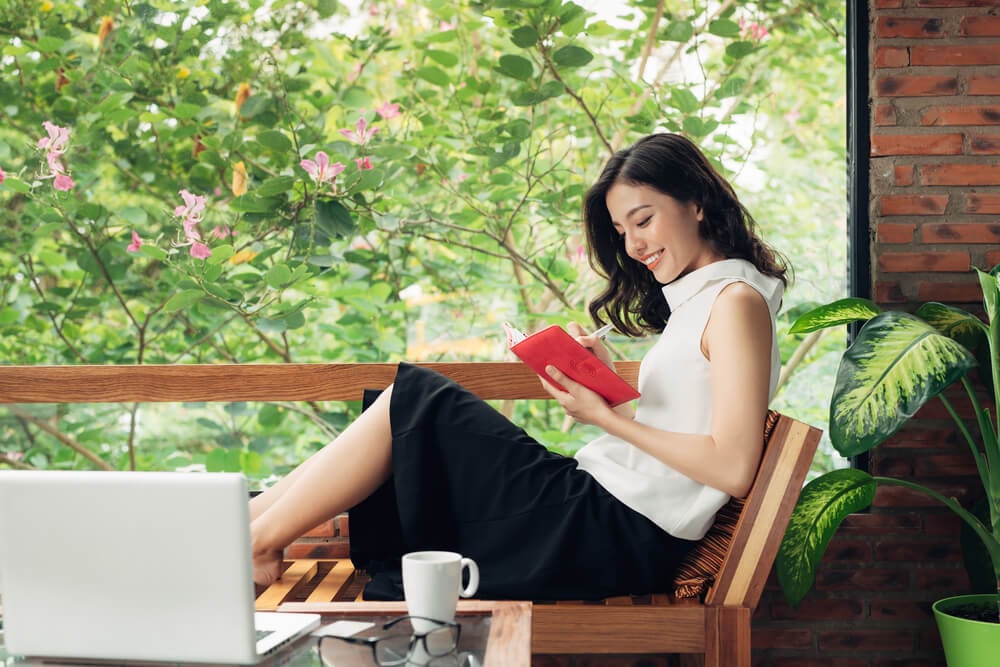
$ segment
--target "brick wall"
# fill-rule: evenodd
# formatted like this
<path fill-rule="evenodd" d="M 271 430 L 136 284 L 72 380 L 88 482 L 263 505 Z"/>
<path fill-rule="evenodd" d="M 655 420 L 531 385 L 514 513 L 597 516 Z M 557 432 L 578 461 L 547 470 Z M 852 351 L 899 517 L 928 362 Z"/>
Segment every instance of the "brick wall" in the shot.
<path fill-rule="evenodd" d="M 920 301 L 938 300 L 976 311 L 981 295 L 970 265 L 988 268 L 1000 262 L 1000 0 L 870 0 L 871 161 L 870 166 L 873 298 L 885 307 L 906 308 Z M 797 610 L 789 609 L 773 586 L 766 593 L 754 621 L 755 664 L 779 667 L 920 667 L 945 665 L 929 605 L 936 599 L 967 591 L 968 580 L 961 563 L 958 520 L 934 502 L 901 488 L 879 489 L 872 513 L 850 516 L 834 540 L 821 567 L 815 589 Z M 953 432 L 950 420 L 938 403 L 926 407 L 914 425 L 872 453 L 872 473 L 914 478 L 964 502 L 976 486 L 974 463 Z"/>

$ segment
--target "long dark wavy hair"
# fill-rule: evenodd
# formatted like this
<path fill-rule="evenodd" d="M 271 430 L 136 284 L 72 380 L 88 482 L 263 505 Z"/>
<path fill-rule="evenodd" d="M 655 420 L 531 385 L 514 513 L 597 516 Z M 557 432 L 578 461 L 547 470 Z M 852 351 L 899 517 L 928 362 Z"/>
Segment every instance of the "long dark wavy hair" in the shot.
<path fill-rule="evenodd" d="M 697 146 L 683 136 L 667 133 L 659 133 L 644 137 L 630 147 L 620 150 L 608 161 L 596 183 L 589 190 L 584 201 L 584 216 L 591 267 L 608 280 L 606 289 L 589 304 L 589 311 L 595 322 L 601 323 L 610 320 L 621 333 L 632 336 L 662 332 L 670 315 L 670 309 L 652 272 L 626 254 L 624 238 L 614 229 L 606 203 L 607 192 L 616 183 L 649 186 L 683 203 L 694 203 L 702 208 L 704 216 L 699 228 L 700 237 L 708 240 L 719 253 L 728 259 L 739 258 L 751 262 L 761 273 L 780 279 L 787 284 L 786 272 L 790 269 L 787 260 L 757 237 L 755 220 L 739 201 L 731 185 L 717 172 Z"/>

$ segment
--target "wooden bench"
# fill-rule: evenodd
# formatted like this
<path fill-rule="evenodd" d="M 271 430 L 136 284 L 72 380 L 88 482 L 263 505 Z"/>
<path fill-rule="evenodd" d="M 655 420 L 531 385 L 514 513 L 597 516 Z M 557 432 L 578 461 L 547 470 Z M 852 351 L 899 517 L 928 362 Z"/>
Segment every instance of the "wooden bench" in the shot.
<path fill-rule="evenodd" d="M 783 533 L 821 436 L 819 430 L 785 416 L 779 416 L 766 445 L 758 475 L 744 505 L 714 584 L 702 598 L 679 598 L 669 593 L 613 598 L 598 602 L 535 603 L 532 615 L 532 652 L 537 654 L 682 653 L 703 655 L 707 666 L 750 667 L 751 619 L 770 571 Z M 395 364 L 263 364 L 253 365 L 29 366 L 0 366 L 0 403 L 191 402 L 360 400 L 364 388 L 381 388 L 393 381 Z M 258 605 L 288 611 L 312 610 L 330 614 L 348 614 L 386 605 L 358 601 L 364 574 L 355 572 L 348 559 L 333 560 L 300 559 L 289 563 L 282 580 L 259 594 Z M 425 364 L 459 381 L 484 399 L 518 399 L 547 398 L 534 373 L 520 362 L 461 362 Z M 618 363 L 618 371 L 633 384 L 637 381 L 638 362 Z"/>

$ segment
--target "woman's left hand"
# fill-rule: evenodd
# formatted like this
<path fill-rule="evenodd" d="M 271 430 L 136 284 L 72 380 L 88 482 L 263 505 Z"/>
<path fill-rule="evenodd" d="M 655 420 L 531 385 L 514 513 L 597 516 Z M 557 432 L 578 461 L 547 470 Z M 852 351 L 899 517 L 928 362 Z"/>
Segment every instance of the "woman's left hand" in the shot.
<path fill-rule="evenodd" d="M 545 370 L 550 377 L 564 387 L 566 391 L 561 391 L 543 377 L 540 378 L 544 388 L 563 408 L 568 416 L 580 423 L 597 425 L 614 412 L 600 395 L 570 378 L 553 366 L 549 365 Z"/>

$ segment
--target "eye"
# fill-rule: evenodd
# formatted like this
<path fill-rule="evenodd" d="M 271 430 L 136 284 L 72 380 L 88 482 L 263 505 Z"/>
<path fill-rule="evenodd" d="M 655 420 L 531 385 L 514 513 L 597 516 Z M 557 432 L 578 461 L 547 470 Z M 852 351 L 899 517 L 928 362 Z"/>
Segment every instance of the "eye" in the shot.
<path fill-rule="evenodd" d="M 638 223 L 637 226 L 638 227 L 642 228 L 648 225 L 651 220 L 652 216 L 649 216 Z"/>

